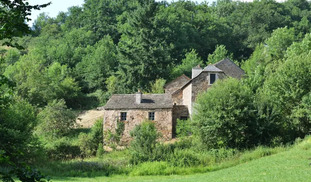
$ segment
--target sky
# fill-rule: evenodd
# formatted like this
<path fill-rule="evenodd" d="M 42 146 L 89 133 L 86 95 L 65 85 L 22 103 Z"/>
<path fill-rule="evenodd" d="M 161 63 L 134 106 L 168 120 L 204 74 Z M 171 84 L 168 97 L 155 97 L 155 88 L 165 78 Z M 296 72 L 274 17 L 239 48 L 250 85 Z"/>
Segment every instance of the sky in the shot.
<path fill-rule="evenodd" d="M 38 16 L 41 13 L 45 12 L 48 16 L 52 17 L 56 17 L 59 13 L 60 12 L 67 12 L 67 10 L 69 7 L 76 6 L 82 6 L 82 5 L 84 2 L 84 0 L 28 0 L 28 1 L 31 5 L 42 4 L 50 2 L 52 2 L 52 4 L 45 8 L 43 8 L 40 10 L 33 10 L 32 13 L 31 17 L 32 21 L 28 22 L 29 26 L 33 26 L 32 25 L 34 21 Z M 194 0 L 192 1 L 200 3 L 206 1 L 204 0 Z M 212 0 L 206 0 L 209 2 L 214 1 Z M 166 0 L 169 2 L 172 0 Z M 157 0 L 159 1 L 161 0 Z M 174 0 L 176 1 L 178 0 Z"/>

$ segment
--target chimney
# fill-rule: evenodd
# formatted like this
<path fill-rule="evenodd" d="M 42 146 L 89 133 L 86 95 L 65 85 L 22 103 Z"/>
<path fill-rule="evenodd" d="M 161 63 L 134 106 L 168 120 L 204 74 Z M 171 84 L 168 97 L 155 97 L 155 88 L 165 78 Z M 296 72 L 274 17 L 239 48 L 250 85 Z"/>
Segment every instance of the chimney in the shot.
<path fill-rule="evenodd" d="M 138 92 L 134 95 L 136 95 L 136 104 L 140 104 L 142 100 L 142 93 L 139 89 Z"/>
<path fill-rule="evenodd" d="M 200 65 L 195 66 L 197 67 L 192 68 L 192 79 L 199 75 L 203 70 L 200 66 Z"/>

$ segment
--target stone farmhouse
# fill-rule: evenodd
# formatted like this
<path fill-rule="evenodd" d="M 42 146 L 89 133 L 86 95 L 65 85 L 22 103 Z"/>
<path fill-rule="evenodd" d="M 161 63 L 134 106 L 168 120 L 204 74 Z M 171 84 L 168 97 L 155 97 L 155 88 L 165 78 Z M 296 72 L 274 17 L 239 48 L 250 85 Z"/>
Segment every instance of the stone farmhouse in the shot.
<path fill-rule="evenodd" d="M 163 140 L 169 140 L 173 138 L 175 134 L 175 128 L 177 119 L 188 119 L 194 111 L 194 107 L 197 95 L 201 92 L 207 91 L 217 79 L 223 79 L 227 77 L 231 77 L 239 79 L 244 75 L 244 71 L 227 58 L 214 64 L 209 65 L 204 68 L 200 68 L 199 66 L 192 68 L 192 75 L 191 79 L 185 75 L 183 75 L 170 82 L 165 85 L 165 94 L 142 94 L 140 91 L 135 94 L 116 94 L 112 96 L 104 107 L 104 122 L 103 120 L 104 133 L 109 130 L 109 131 L 114 132 L 117 126 L 117 121 L 124 122 L 124 126 L 125 126 L 123 134 L 121 138 L 121 143 L 126 144 L 130 142 L 130 133 L 134 128 L 137 125 L 145 120 L 149 120 L 154 122 L 158 130 L 161 134 Z"/>

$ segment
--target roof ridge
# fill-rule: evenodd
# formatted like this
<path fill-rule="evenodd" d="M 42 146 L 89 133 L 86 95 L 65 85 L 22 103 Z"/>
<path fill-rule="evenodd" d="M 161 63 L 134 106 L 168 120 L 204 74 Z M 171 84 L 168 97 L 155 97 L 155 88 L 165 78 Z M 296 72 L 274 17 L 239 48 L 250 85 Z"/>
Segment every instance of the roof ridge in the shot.
<path fill-rule="evenodd" d="M 191 78 L 190 78 L 184 74 L 181 75 L 174 79 L 164 85 L 164 88 L 172 83 L 176 80 L 182 77 L 184 77 L 189 80 L 191 80 Z"/>

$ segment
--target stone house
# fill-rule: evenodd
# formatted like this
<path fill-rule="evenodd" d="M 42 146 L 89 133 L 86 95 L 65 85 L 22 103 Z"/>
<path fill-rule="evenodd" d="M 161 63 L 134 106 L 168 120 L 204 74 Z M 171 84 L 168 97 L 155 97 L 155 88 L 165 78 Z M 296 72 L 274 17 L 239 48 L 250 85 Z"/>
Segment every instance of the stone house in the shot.
<path fill-rule="evenodd" d="M 235 64 L 230 59 L 225 59 L 213 64 L 209 65 L 204 68 L 200 68 L 200 66 L 192 68 L 192 75 L 191 79 L 184 74 L 165 85 L 165 94 L 143 94 L 139 92 L 135 94 L 121 94 L 112 96 L 104 107 L 104 132 L 108 130 L 111 131 L 115 131 L 118 120 L 125 123 L 125 128 L 121 140 L 122 143 L 128 143 L 130 140 L 130 133 L 134 128 L 137 125 L 146 120 L 150 120 L 154 122 L 158 130 L 161 134 L 164 140 L 169 140 L 174 136 L 176 123 L 177 119 L 188 119 L 194 111 L 194 105 L 198 94 L 208 90 L 217 79 L 223 79 L 227 77 L 231 77 L 239 79 L 244 75 L 244 71 Z"/>
<path fill-rule="evenodd" d="M 136 125 L 140 124 L 145 120 L 149 120 L 154 122 L 157 129 L 161 132 L 163 140 L 169 140 L 172 138 L 173 116 L 173 105 L 171 97 L 169 94 L 143 94 L 139 92 L 135 94 L 116 94 L 112 96 L 104 107 L 104 124 L 103 122 L 104 131 L 115 131 L 117 125 L 117 121 L 124 122 L 124 131 L 120 142 L 125 144 L 129 143 L 130 137 L 130 131 L 132 131 Z"/>
<path fill-rule="evenodd" d="M 193 108 L 197 95 L 200 93 L 208 90 L 213 84 L 217 79 L 223 79 L 227 77 L 231 77 L 239 79 L 243 77 L 244 71 L 234 63 L 230 59 L 226 58 L 214 64 L 210 64 L 204 68 L 200 68 L 200 66 L 195 66 L 197 67 L 192 68 L 192 75 L 191 79 L 184 75 L 175 79 L 169 83 L 165 85 L 165 93 L 171 94 L 174 105 L 178 105 L 187 107 L 189 115 L 193 114 L 194 106 Z"/>

